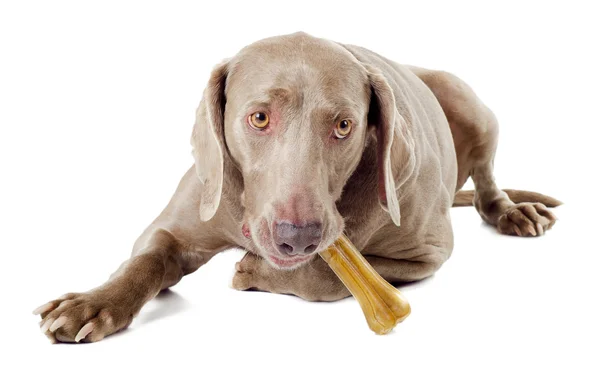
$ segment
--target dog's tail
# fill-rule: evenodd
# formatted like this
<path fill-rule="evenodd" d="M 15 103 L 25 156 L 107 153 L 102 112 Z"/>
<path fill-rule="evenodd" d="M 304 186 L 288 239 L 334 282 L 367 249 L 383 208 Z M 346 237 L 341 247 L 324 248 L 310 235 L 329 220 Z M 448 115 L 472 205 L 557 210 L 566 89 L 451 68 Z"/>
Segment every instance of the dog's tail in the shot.
<path fill-rule="evenodd" d="M 557 207 L 563 203 L 552 197 L 535 192 L 509 189 L 505 189 L 503 190 L 514 203 L 531 202 L 536 202 L 541 203 L 548 207 Z M 474 192 L 473 190 L 464 190 L 458 192 L 455 196 L 453 207 L 473 206 Z"/>

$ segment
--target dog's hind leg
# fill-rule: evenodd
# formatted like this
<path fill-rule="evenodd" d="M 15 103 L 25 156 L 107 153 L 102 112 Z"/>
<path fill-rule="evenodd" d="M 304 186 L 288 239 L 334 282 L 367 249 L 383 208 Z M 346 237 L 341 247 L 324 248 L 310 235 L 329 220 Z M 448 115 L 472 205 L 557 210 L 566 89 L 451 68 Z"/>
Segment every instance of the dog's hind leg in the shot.
<path fill-rule="evenodd" d="M 457 191 L 461 188 L 470 175 L 475 185 L 474 195 L 469 192 L 459 192 L 454 205 L 466 205 L 471 201 L 483 219 L 490 224 L 496 226 L 500 233 L 523 236 L 539 236 L 552 227 L 557 218 L 545 206 L 556 206 L 561 203 L 554 199 L 537 193 L 510 190 L 504 191 L 497 187 L 493 174 L 494 158 L 497 146 L 499 130 L 497 121 L 492 111 L 482 102 L 465 82 L 450 73 L 417 68 L 410 68 L 431 90 L 444 110 L 453 135 L 458 165 L 458 174 Z"/>
<path fill-rule="evenodd" d="M 553 206 L 561 204 L 554 199 L 537 193 L 521 191 L 504 191 L 498 188 L 493 175 L 494 159 L 497 147 L 499 130 L 497 121 L 491 110 L 482 103 L 468 86 L 461 81 L 457 81 L 465 85 L 453 91 L 456 96 L 465 106 L 453 112 L 452 133 L 461 133 L 459 137 L 470 141 L 470 145 L 461 152 L 457 146 L 457 153 L 462 152 L 460 158 L 464 161 L 463 168 L 468 170 L 468 174 L 472 179 L 475 185 L 473 204 L 484 221 L 496 227 L 499 232 L 503 234 L 523 236 L 541 236 L 554 225 L 556 218 L 552 212 L 547 209 L 546 205 Z M 467 108 L 472 110 L 470 114 L 466 115 Z M 507 192 L 513 195 L 512 200 Z"/>
<path fill-rule="evenodd" d="M 557 218 L 545 206 L 559 206 L 559 201 L 547 196 L 531 192 L 510 190 L 504 191 L 499 189 L 494 179 L 494 158 L 498 141 L 498 123 L 492 111 L 484 104 L 464 81 L 449 73 L 418 68 L 410 68 L 429 87 L 442 107 L 451 129 L 458 163 L 458 181 L 456 189 L 459 190 L 470 176 L 475 184 L 474 194 L 470 192 L 458 192 L 455 205 L 466 205 L 472 202 L 484 221 L 497 227 L 499 233 L 523 236 L 540 236 L 553 225 Z"/>

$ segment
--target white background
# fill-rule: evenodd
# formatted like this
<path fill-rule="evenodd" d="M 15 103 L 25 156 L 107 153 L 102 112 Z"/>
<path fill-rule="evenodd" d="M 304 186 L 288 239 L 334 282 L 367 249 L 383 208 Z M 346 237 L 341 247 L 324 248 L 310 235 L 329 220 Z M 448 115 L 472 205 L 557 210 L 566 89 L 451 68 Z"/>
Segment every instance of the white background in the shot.
<path fill-rule="evenodd" d="M 598 11 L 573 0 L 557 6 L 550 2 L 380 2 L 372 0 L 360 2 L 252 1 L 236 4 L 227 1 L 143 3 L 120 2 L 2 1 L 0 8 L 0 153 L 1 333 L 1 388 L 86 389 L 106 388 L 307 389 L 339 388 L 466 389 L 598 388 L 598 270 L 598 208 L 597 204 L 599 108 Z M 560 220 L 545 237 L 530 239 L 500 236 L 483 224 L 473 208 L 454 209 L 455 254 L 433 278 L 402 288 L 414 308 L 412 315 L 389 336 L 375 336 L 368 330 L 357 302 L 350 298 L 334 304 L 308 303 L 294 297 L 235 291 L 228 286 L 241 252 L 224 253 L 146 306 L 129 330 L 93 345 L 53 345 L 38 331 L 38 319 L 29 314 L 35 307 L 69 291 L 84 291 L 103 282 L 128 255 L 134 240 L 166 204 L 183 172 L 192 164 L 189 141 L 195 110 L 212 66 L 257 39 L 298 31 L 370 48 L 399 62 L 451 71 L 466 80 L 497 115 L 501 124 L 501 141 L 496 160 L 496 176 L 501 187 L 534 190 L 553 195 L 566 203 L 556 211 Z"/>

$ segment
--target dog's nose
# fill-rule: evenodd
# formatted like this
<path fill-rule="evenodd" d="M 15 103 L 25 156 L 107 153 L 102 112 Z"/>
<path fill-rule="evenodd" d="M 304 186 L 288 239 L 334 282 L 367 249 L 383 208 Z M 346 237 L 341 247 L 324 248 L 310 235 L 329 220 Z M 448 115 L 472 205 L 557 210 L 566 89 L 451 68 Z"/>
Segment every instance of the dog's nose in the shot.
<path fill-rule="evenodd" d="M 322 235 L 321 222 L 316 222 L 308 223 L 302 226 L 295 225 L 287 222 L 277 222 L 274 231 L 274 239 L 278 249 L 282 254 L 290 256 L 295 255 L 306 255 L 315 251 L 320 243 Z"/>

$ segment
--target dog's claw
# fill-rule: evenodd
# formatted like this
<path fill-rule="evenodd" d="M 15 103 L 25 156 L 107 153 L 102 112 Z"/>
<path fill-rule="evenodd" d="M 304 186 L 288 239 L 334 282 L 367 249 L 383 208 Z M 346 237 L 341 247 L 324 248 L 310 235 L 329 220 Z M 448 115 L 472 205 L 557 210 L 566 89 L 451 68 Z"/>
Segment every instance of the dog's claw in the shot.
<path fill-rule="evenodd" d="M 51 327 L 54 322 L 54 319 L 48 319 L 42 324 L 41 331 L 42 333 L 46 333 L 50 327 Z"/>
<path fill-rule="evenodd" d="M 541 236 L 545 233 L 544 232 L 542 225 L 538 222 L 537 221 L 536 226 L 538 235 Z"/>
<path fill-rule="evenodd" d="M 49 302 L 45 304 L 40 306 L 33 311 L 32 314 L 35 315 L 39 315 L 44 313 L 50 310 L 54 307 L 54 304 L 51 302 Z"/>
<path fill-rule="evenodd" d="M 92 323 L 88 323 L 82 327 L 75 337 L 75 342 L 79 343 L 78 342 L 83 339 L 87 336 L 92 332 L 94 328 L 94 324 Z"/>
<path fill-rule="evenodd" d="M 537 234 L 533 226 L 531 225 L 527 225 L 527 231 L 533 236 L 537 236 Z"/>
<path fill-rule="evenodd" d="M 61 327 L 67 322 L 67 318 L 65 317 L 59 317 L 58 319 L 53 322 L 53 323 L 49 328 L 50 332 L 54 332 L 55 331 Z"/>
<path fill-rule="evenodd" d="M 518 226 L 516 225 L 514 225 L 514 229 L 517 235 L 521 237 L 522 237 L 522 233 Z"/>

